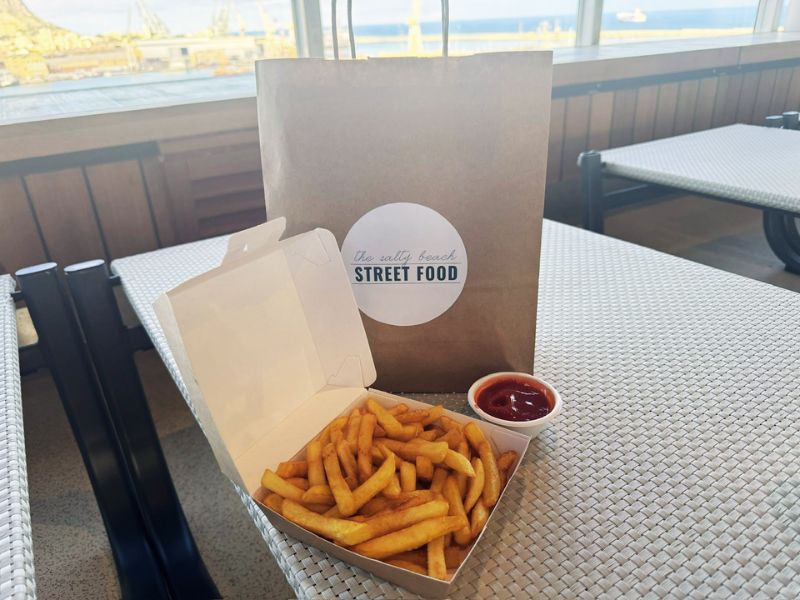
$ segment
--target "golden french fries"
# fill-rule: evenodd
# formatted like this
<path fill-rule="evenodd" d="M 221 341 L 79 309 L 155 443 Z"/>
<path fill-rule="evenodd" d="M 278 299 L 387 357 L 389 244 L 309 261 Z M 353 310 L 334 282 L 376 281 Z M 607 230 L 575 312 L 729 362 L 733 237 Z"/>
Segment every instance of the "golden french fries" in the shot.
<path fill-rule="evenodd" d="M 419 455 L 415 458 L 416 476 L 419 478 L 427 481 L 431 481 L 434 473 L 434 467 L 432 461 L 427 457 Z"/>
<path fill-rule="evenodd" d="M 466 512 L 470 511 L 480 497 L 483 489 L 485 480 L 484 475 L 483 463 L 479 457 L 473 459 L 472 465 L 475 472 L 475 477 L 469 480 L 468 484 L 468 488 L 464 502 L 464 508 Z"/>
<path fill-rule="evenodd" d="M 447 516 L 424 520 L 409 527 L 366 541 L 352 547 L 353 551 L 368 557 L 376 559 L 382 559 L 404 551 L 416 549 L 426 544 L 431 540 L 467 526 L 465 517 Z"/>
<path fill-rule="evenodd" d="M 461 473 L 471 478 L 475 476 L 474 470 L 468 459 L 463 455 L 453 450 L 448 449 L 443 463 L 458 473 Z"/>
<path fill-rule="evenodd" d="M 408 492 L 416 490 L 416 481 L 417 477 L 415 465 L 410 462 L 405 461 L 401 464 L 400 473 L 400 486 L 402 492 Z"/>
<path fill-rule="evenodd" d="M 421 521 L 447 515 L 448 511 L 448 503 L 444 500 L 434 500 L 427 503 L 401 510 L 370 518 L 363 523 L 364 527 L 350 531 L 336 540 L 346 545 L 355 545 L 371 539 L 412 525 Z"/>
<path fill-rule="evenodd" d="M 470 532 L 470 539 L 477 537 L 488 520 L 489 513 L 481 498 L 475 505 L 471 513 L 471 519 L 469 528 Z"/>
<path fill-rule="evenodd" d="M 306 461 L 287 461 L 279 464 L 276 473 L 284 479 L 296 477 L 303 477 L 307 475 L 308 466 Z"/>
<path fill-rule="evenodd" d="M 388 409 L 369 396 L 364 404 L 333 420 L 309 443 L 300 459 L 282 462 L 275 470 L 265 470 L 261 482 L 263 490 L 258 493 L 263 505 L 303 528 L 360 554 L 445 581 L 467 556 L 469 547 L 485 526 L 509 473 L 519 457 L 513 450 L 496 455 L 491 443 L 473 421 L 464 425 L 444 414 L 444 407 L 413 408 L 401 403 Z"/>
<path fill-rule="evenodd" d="M 358 456 L 357 463 L 358 467 L 359 479 L 362 482 L 371 476 L 373 472 L 372 457 L 371 453 L 372 447 L 372 442 L 376 421 L 375 414 L 367 413 L 362 416 L 360 423 L 357 441 L 357 450 Z"/>
<path fill-rule="evenodd" d="M 265 470 L 261 480 L 261 485 L 268 490 L 278 494 L 284 498 L 297 501 L 301 501 L 304 490 L 291 484 L 271 470 Z"/>
<path fill-rule="evenodd" d="M 342 516 L 349 516 L 355 513 L 355 503 L 352 492 L 342 476 L 341 469 L 337 455 L 331 443 L 323 449 L 323 463 L 328 480 L 329 485 L 335 499 L 337 507 Z"/>
<path fill-rule="evenodd" d="M 308 479 L 310 486 L 322 485 L 326 485 L 326 478 L 322 461 L 322 444 L 320 440 L 313 440 L 307 445 L 306 454 L 308 466 Z"/>
<path fill-rule="evenodd" d="M 442 492 L 449 505 L 449 515 L 462 518 L 465 524 L 463 527 L 455 531 L 453 536 L 457 544 L 462 545 L 466 545 L 470 539 L 470 527 L 458 488 L 456 475 L 450 474 L 445 482 Z"/>
<path fill-rule="evenodd" d="M 444 550 L 444 536 L 441 536 L 427 543 L 427 574 L 428 576 L 443 580 L 447 578 L 447 569 Z"/>

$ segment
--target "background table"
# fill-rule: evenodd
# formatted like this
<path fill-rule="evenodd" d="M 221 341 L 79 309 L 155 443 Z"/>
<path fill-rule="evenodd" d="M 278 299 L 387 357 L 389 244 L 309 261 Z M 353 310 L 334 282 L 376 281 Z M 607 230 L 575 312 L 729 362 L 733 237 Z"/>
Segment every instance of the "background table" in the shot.
<path fill-rule="evenodd" d="M 793 293 L 567 226 L 546 222 L 544 227 L 535 372 L 561 390 L 565 409 L 553 427 L 534 440 L 490 527 L 457 584 L 453 597 L 672 598 L 743 597 L 796 598 L 800 591 L 800 297 Z M 227 240 L 219 238 L 114 261 L 112 268 L 121 276 L 124 290 L 185 398 L 186 390 L 151 307 L 158 294 L 220 263 Z M 274 529 L 253 502 L 241 496 L 292 587 L 300 597 L 401 597 L 409 594 L 381 580 L 297 542 Z M 467 413 L 463 396 L 413 396 Z"/>
<path fill-rule="evenodd" d="M 0 275 L 0 597 L 20 600 L 36 598 L 30 511 L 29 506 L 18 352 L 15 306 L 10 294 L 15 288 L 14 280 L 9 276 Z"/>
<path fill-rule="evenodd" d="M 678 192 L 702 195 L 713 199 L 745 205 L 764 211 L 764 224 L 766 237 L 776 255 L 793 271 L 800 272 L 800 236 L 794 219 L 800 215 L 800 131 L 737 124 L 598 152 L 592 151 L 583 153 L 580 158 L 584 183 L 585 227 L 602 233 L 604 215 L 607 210 Z M 632 187 L 603 192 L 602 177 L 623 178 L 640 184 Z"/>

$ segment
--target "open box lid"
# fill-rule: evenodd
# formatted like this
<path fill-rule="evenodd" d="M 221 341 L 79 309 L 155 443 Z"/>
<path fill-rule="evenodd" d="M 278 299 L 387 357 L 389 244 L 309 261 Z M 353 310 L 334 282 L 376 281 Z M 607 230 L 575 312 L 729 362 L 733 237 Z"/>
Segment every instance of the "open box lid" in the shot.
<path fill-rule="evenodd" d="M 336 240 L 330 231 L 318 229 L 280 241 L 286 224 L 282 217 L 231 236 L 223 264 L 172 289 L 157 300 L 154 306 L 202 426 L 224 473 L 252 494 L 258 488 L 262 471 L 295 454 L 349 403 L 375 380 L 376 374 L 367 339 Z"/>

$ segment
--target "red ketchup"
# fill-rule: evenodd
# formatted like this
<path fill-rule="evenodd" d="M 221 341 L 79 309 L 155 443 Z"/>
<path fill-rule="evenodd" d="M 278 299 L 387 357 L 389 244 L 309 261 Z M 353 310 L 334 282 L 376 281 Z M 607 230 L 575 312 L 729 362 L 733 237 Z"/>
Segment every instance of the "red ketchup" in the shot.
<path fill-rule="evenodd" d="M 479 407 L 488 414 L 497 418 L 509 421 L 527 421 L 537 419 L 545 416 L 553 409 L 544 392 L 528 382 L 517 379 L 509 378 L 495 381 L 481 388 L 476 395 L 476 402 Z"/>

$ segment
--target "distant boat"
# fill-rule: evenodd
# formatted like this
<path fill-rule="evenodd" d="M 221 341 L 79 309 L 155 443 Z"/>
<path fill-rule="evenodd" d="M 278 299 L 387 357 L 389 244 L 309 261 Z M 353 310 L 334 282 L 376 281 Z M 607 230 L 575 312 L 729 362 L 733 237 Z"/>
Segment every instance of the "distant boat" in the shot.
<path fill-rule="evenodd" d="M 626 23 L 644 23 L 647 21 L 647 17 L 645 13 L 641 11 L 641 9 L 637 7 L 634 11 L 625 11 L 617 12 L 616 17 L 618 21 Z"/>

